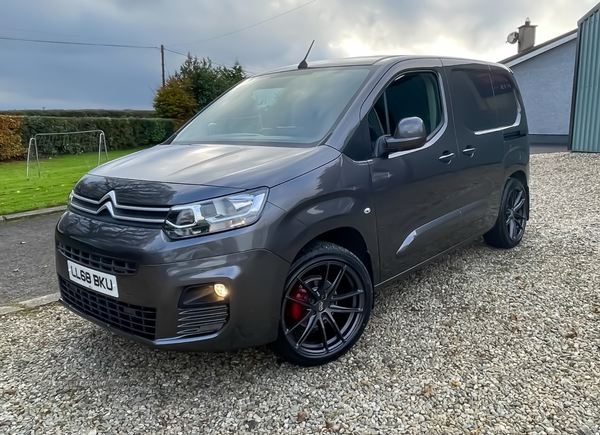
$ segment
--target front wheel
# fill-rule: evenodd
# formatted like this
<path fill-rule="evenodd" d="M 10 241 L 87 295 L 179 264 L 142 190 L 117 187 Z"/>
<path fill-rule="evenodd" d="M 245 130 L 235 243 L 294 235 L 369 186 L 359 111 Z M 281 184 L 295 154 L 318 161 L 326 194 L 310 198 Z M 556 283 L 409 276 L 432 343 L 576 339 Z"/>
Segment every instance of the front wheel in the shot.
<path fill-rule="evenodd" d="M 502 197 L 501 205 L 498 217 L 494 227 L 487 233 L 484 236 L 485 241 L 489 244 L 496 247 L 507 249 L 512 248 L 518 244 L 523 237 L 529 214 L 529 200 L 527 190 L 521 181 L 515 178 L 510 178 L 506 184 Z"/>
<path fill-rule="evenodd" d="M 356 343 L 368 322 L 373 301 L 372 283 L 368 272 L 363 263 L 351 252 L 337 245 L 326 242 L 316 242 L 307 248 L 293 264 L 287 279 L 282 302 L 279 333 L 274 349 L 282 358 L 291 363 L 303 366 L 315 366 L 325 364 L 336 359 L 345 353 Z"/>

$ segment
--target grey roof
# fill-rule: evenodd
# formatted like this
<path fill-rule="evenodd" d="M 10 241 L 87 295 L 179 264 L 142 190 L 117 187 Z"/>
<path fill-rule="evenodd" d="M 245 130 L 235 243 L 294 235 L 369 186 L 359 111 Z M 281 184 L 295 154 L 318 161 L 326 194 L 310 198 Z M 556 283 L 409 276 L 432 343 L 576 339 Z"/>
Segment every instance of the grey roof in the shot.
<path fill-rule="evenodd" d="M 415 56 L 365 56 L 363 57 L 353 57 L 315 61 L 307 60 L 308 68 L 336 67 L 337 66 L 371 66 L 377 63 L 390 59 L 407 59 Z M 298 64 L 293 64 L 267 71 L 266 74 L 271 73 L 293 70 L 297 69 Z"/>
<path fill-rule="evenodd" d="M 450 59 L 487 64 L 495 64 L 491 62 L 469 59 L 453 58 L 442 56 L 408 55 L 381 55 L 377 56 L 351 57 L 327 60 L 311 61 L 309 58 L 307 61 L 309 69 L 314 68 L 321 68 L 347 66 L 367 66 L 393 64 L 401 60 L 420 59 Z M 267 71 L 257 75 L 269 74 L 279 72 L 297 70 L 299 64 L 293 64 Z"/>

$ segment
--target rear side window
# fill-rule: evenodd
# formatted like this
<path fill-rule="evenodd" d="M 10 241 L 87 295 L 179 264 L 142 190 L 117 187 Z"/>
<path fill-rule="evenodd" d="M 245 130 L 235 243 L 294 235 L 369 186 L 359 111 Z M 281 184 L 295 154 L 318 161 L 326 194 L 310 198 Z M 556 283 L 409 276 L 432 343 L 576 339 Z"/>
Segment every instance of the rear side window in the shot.
<path fill-rule="evenodd" d="M 501 70 L 492 70 L 491 75 L 492 82 L 495 99 L 495 107 L 497 111 L 498 119 L 498 127 L 507 127 L 512 125 L 516 122 L 518 114 L 518 107 L 513 82 L 510 77 L 508 72 Z"/>
<path fill-rule="evenodd" d="M 497 128 L 498 124 L 491 78 L 486 67 L 486 70 L 460 69 L 456 69 L 452 71 L 451 76 L 453 100 L 456 115 L 467 128 L 475 132 Z"/>

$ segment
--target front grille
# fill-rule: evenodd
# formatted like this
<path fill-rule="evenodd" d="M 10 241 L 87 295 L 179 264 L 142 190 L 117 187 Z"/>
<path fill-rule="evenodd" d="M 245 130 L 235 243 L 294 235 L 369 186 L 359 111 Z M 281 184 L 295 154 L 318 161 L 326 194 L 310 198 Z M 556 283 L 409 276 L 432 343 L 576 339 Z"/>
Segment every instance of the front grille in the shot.
<path fill-rule="evenodd" d="M 112 274 L 121 275 L 133 275 L 136 273 L 137 265 L 135 262 L 127 261 L 90 253 L 70 247 L 58 241 L 57 249 L 66 257 L 76 262 L 93 268 L 100 271 Z"/>
<path fill-rule="evenodd" d="M 162 224 L 164 223 L 170 209 L 169 207 L 152 207 L 127 205 L 118 203 L 114 191 L 110 191 L 100 199 L 96 200 L 79 195 L 72 192 L 69 199 L 69 205 L 72 210 L 89 214 L 100 217 L 105 216 L 109 216 L 118 221 L 125 221 L 133 223 L 150 224 Z"/>
<path fill-rule="evenodd" d="M 88 290 L 64 279 L 60 277 L 60 290 L 62 299 L 68 304 L 77 310 L 85 314 L 110 325 L 122 331 L 136 335 L 150 340 L 154 340 L 156 331 L 156 309 L 125 303 L 99 293 Z"/>
<path fill-rule="evenodd" d="M 194 308 L 180 309 L 177 337 L 185 338 L 196 337 L 214 333 L 221 329 L 228 319 L 229 311 L 228 305 L 222 304 L 199 308 Z"/>

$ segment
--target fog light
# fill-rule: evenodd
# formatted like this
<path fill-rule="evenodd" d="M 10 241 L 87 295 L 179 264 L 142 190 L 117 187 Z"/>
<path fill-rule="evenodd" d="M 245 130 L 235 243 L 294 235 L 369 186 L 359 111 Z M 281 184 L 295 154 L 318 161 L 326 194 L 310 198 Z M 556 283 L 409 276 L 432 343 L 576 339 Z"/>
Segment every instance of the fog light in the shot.
<path fill-rule="evenodd" d="M 215 292 L 218 296 L 223 298 L 227 297 L 228 293 L 228 290 L 226 286 L 222 284 L 214 284 L 214 290 Z"/>

